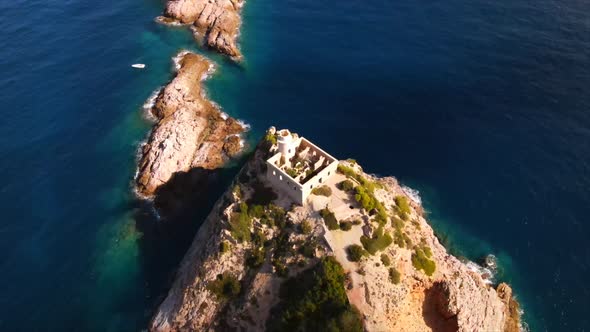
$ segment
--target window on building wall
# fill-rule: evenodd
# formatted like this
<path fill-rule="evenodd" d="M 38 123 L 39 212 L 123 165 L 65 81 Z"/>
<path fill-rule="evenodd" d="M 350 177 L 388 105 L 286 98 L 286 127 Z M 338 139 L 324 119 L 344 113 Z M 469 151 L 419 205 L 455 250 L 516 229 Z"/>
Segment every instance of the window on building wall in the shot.
<path fill-rule="evenodd" d="M 275 176 L 276 176 L 276 171 L 273 170 L 272 174 Z"/>
<path fill-rule="evenodd" d="M 296 190 L 297 190 L 297 187 L 294 186 L 293 189 Z"/>
<path fill-rule="evenodd" d="M 328 171 L 327 175 L 330 175 L 330 171 Z"/>
<path fill-rule="evenodd" d="M 288 149 L 288 153 L 291 153 L 291 149 Z"/>
<path fill-rule="evenodd" d="M 322 183 L 322 178 L 319 178 L 318 182 L 319 180 L 319 183 Z"/>
<path fill-rule="evenodd" d="M 282 175 L 279 175 L 279 180 L 283 181 L 281 180 L 283 180 Z"/>
<path fill-rule="evenodd" d="M 314 188 L 313 187 L 312 183 L 311 185 L 310 183 L 310 189 Z"/>

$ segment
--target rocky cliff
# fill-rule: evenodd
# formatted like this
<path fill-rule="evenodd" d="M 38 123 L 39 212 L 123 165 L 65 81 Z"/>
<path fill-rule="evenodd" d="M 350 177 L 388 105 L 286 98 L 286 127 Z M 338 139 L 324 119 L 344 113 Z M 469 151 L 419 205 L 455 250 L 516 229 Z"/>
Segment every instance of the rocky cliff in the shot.
<path fill-rule="evenodd" d="M 213 69 L 213 64 L 205 58 L 199 55 L 191 53 L 183 53 L 178 56 L 179 68 L 175 78 L 160 92 L 151 111 L 156 118 L 157 122 L 142 150 L 136 179 L 137 189 L 140 194 L 147 196 L 153 196 L 157 189 L 168 182 L 176 172 L 186 172 L 192 169 L 215 169 L 240 152 L 241 146 L 239 134 L 244 131 L 243 126 L 234 119 L 225 115 L 203 95 L 202 82 Z"/>
<path fill-rule="evenodd" d="M 243 0 L 169 0 L 166 6 L 164 16 L 159 18 L 160 21 L 166 23 L 174 23 L 191 24 L 193 32 L 196 38 L 212 48 L 235 59 L 241 59 L 241 54 L 237 45 L 237 39 L 241 22 L 240 11 L 243 4 Z"/>
<path fill-rule="evenodd" d="M 328 317 L 336 312 L 338 316 L 320 326 L 341 327 L 351 331 L 518 331 L 519 325 L 518 306 L 508 285 L 502 284 L 496 289 L 463 262 L 448 253 L 438 240 L 423 215 L 421 206 L 410 198 L 393 177 L 377 178 L 367 174 L 353 161 L 340 161 L 339 173 L 327 180 L 323 191 L 311 196 L 304 206 L 296 206 L 282 193 L 273 191 L 264 179 L 264 162 L 273 146 L 273 132 L 269 132 L 251 159 L 240 172 L 231 188 L 219 200 L 199 231 L 189 251 L 184 258 L 173 286 L 151 321 L 150 331 L 197 331 L 237 329 L 249 331 L 280 330 L 318 326 L 312 317 L 319 310 L 324 310 L 318 317 Z M 320 281 L 318 286 L 289 299 L 289 288 Z M 328 265 L 327 256 L 338 262 L 342 269 Z M 343 302 L 338 300 L 339 289 L 346 294 Z M 339 273 L 345 274 L 341 280 L 333 276 Z"/>

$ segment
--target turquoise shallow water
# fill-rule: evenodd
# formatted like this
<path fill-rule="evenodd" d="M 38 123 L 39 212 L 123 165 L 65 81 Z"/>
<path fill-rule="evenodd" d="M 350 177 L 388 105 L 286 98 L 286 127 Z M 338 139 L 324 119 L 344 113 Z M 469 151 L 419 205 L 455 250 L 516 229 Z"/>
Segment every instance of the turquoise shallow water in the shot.
<path fill-rule="evenodd" d="M 169 286 L 175 268 L 207 212 L 237 168 L 229 168 L 212 181 L 195 209 L 176 225 L 164 224 L 155 218 L 149 206 L 136 200 L 131 189 L 137 148 L 151 127 L 140 109 L 151 93 L 171 78 L 171 57 L 184 48 L 204 53 L 218 63 L 217 73 L 207 81 L 208 95 L 228 113 L 253 125 L 248 139 L 255 141 L 268 126 L 288 127 L 309 138 L 340 158 L 355 157 L 369 172 L 395 176 L 420 191 L 436 232 L 454 253 L 473 259 L 492 252 L 498 256 L 501 269 L 497 279 L 511 281 L 525 310 L 525 318 L 533 331 L 584 331 L 590 324 L 586 277 L 590 264 L 589 228 L 586 221 L 589 210 L 590 120 L 588 116 L 590 76 L 590 27 L 587 4 L 580 2 L 518 0 L 508 3 L 454 0 L 445 2 L 382 1 L 322 3 L 308 0 L 251 1 L 245 4 L 241 46 L 247 61 L 237 66 L 210 52 L 198 49 L 187 30 L 157 25 L 152 19 L 160 13 L 164 3 L 156 0 L 91 2 L 76 0 L 64 2 L 18 1 L 0 3 L 4 19 L 0 21 L 0 98 L 2 102 L 0 128 L 0 206 L 4 212 L 0 224 L 0 309 L 0 329 L 7 331 L 141 331 Z M 144 71 L 132 70 L 130 63 L 147 63 Z"/>

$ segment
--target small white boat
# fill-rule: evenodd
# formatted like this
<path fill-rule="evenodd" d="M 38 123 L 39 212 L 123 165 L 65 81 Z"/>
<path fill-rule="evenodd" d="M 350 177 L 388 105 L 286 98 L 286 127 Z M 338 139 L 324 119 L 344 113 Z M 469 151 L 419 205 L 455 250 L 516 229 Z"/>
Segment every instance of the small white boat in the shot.
<path fill-rule="evenodd" d="M 141 69 L 145 68 L 145 64 L 139 63 L 138 64 L 134 64 L 130 65 L 134 68 L 138 68 Z"/>

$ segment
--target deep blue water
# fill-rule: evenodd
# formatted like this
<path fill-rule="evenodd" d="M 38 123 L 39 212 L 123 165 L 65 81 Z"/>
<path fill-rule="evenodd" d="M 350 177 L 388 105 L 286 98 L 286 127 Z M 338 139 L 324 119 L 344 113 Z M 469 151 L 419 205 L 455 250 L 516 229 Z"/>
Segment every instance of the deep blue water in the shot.
<path fill-rule="evenodd" d="M 310 138 L 339 158 L 355 157 L 369 172 L 396 176 L 406 184 L 419 189 L 436 231 L 454 253 L 474 259 L 491 252 L 498 256 L 501 269 L 497 279 L 511 282 L 525 311 L 525 319 L 533 331 L 585 331 L 590 324 L 590 289 L 586 282 L 590 267 L 590 227 L 587 223 L 590 205 L 590 3 L 560 0 L 516 1 L 461 0 L 417 2 L 380 0 L 324 2 L 309 0 L 249 1 L 245 6 L 241 46 L 247 61 L 239 67 L 210 52 L 199 50 L 185 29 L 160 26 L 152 20 L 163 8 L 163 1 L 1 1 L 0 40 L 0 198 L 0 313 L 0 331 L 141 331 L 168 286 L 175 268 L 198 226 L 236 168 L 229 168 L 209 190 L 199 209 L 188 218 L 179 231 L 160 224 L 131 192 L 137 148 L 152 125 L 142 117 L 142 105 L 151 93 L 171 77 L 171 57 L 183 48 L 203 52 L 218 63 L 218 73 L 207 82 L 209 95 L 229 113 L 251 124 L 250 140 L 256 140 L 268 126 L 288 127 Z M 132 70 L 130 63 L 146 62 L 147 70 Z"/>

